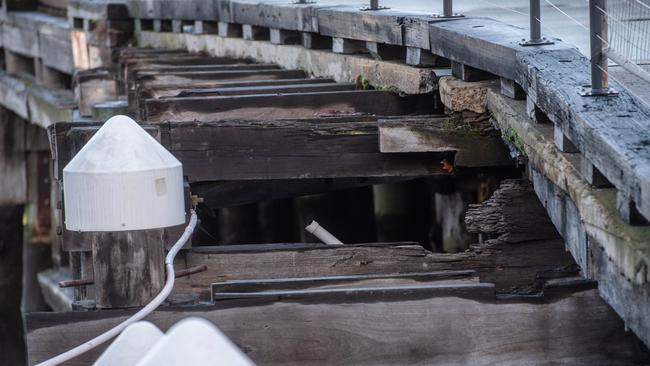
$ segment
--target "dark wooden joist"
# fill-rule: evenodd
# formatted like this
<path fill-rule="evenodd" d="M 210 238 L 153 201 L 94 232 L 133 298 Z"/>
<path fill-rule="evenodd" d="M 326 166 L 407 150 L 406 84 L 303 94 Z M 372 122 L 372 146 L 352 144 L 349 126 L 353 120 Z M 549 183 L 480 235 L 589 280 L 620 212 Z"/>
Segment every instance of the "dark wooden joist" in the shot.
<path fill-rule="evenodd" d="M 279 70 L 275 69 L 261 70 L 253 68 L 248 70 L 245 66 L 237 67 L 232 66 L 235 70 L 217 71 L 189 71 L 169 72 L 151 75 L 135 76 L 133 83 L 127 80 L 128 90 L 129 109 L 142 119 L 147 118 L 143 111 L 146 107 L 145 100 L 150 94 L 145 92 L 151 88 L 158 89 L 176 89 L 180 87 L 186 88 L 189 86 L 201 88 L 215 87 L 217 83 L 228 81 L 247 81 L 300 78 L 305 77 L 305 72 L 298 70 Z"/>
<path fill-rule="evenodd" d="M 559 41 L 552 45 L 548 45 L 541 48 L 520 46 L 519 42 L 529 36 L 527 30 L 488 18 L 476 17 L 466 17 L 448 21 L 429 23 L 429 34 L 432 53 L 462 64 L 522 83 L 520 76 L 516 55 L 520 53 L 543 53 L 552 50 L 567 49 L 571 47 Z"/>
<path fill-rule="evenodd" d="M 434 110 L 429 95 L 408 96 L 402 97 L 391 91 L 365 91 L 319 92 L 287 94 L 228 96 L 221 97 L 148 99 L 141 105 L 141 119 L 154 122 L 170 120 L 191 120 L 206 121 L 224 119 L 289 118 L 297 116 L 309 117 L 322 115 L 363 113 L 381 115 L 397 115 L 409 113 L 430 113 Z"/>
<path fill-rule="evenodd" d="M 237 67 L 233 66 L 234 70 L 216 71 L 193 71 L 163 72 L 157 75 L 153 73 L 153 75 L 145 75 L 138 77 L 138 82 L 154 86 L 164 84 L 173 84 L 184 83 L 189 84 L 197 81 L 202 84 L 208 84 L 215 81 L 222 80 L 248 80 L 265 79 L 296 78 L 305 77 L 305 72 L 298 70 L 258 69 L 254 66 L 249 69 L 244 66 Z"/>
<path fill-rule="evenodd" d="M 282 122 L 259 123 L 255 122 L 202 124 L 200 129 L 189 130 L 184 123 L 170 125 L 170 148 L 183 161 L 188 170 L 198 169 L 191 181 L 261 179 L 341 178 L 350 177 L 415 176 L 445 174 L 440 163 L 445 157 L 445 153 L 404 156 L 396 156 L 379 153 L 376 124 L 359 122 L 345 123 Z M 220 166 L 220 178 L 214 179 L 205 167 L 207 161 L 209 166 Z M 225 162 L 230 167 L 222 166 Z"/>
<path fill-rule="evenodd" d="M 193 90 L 184 91 L 178 94 L 177 97 L 201 97 L 220 96 L 239 95 L 262 94 L 276 94 L 320 92 L 343 91 L 350 91 L 356 89 L 356 85 L 349 83 L 338 83 L 332 82 L 328 83 L 318 82 L 305 82 L 300 84 L 284 84 L 261 86 L 237 86 L 225 88 L 219 88 L 205 89 L 197 91 Z M 313 79 L 304 79 L 308 81 Z"/>
<path fill-rule="evenodd" d="M 390 274 L 386 273 L 374 274 L 350 275 L 268 279 L 234 280 L 213 283 L 210 288 L 214 300 L 218 298 L 224 299 L 224 293 L 236 294 L 263 294 L 269 292 L 320 289 L 344 288 L 345 289 L 365 287 L 376 287 L 395 286 L 441 282 L 447 281 L 454 284 L 465 283 L 475 283 L 479 281 L 475 272 L 470 270 L 463 271 L 448 271 Z M 493 292 L 490 296 L 494 296 Z"/>
<path fill-rule="evenodd" d="M 140 88 L 140 95 L 150 98 L 204 96 L 209 96 L 216 90 L 228 88 L 268 87 L 287 85 L 310 85 L 324 83 L 333 83 L 335 80 L 324 78 L 294 78 L 295 79 L 238 80 L 230 81 L 226 80 L 216 81 L 208 87 L 194 87 L 193 85 L 181 84 L 173 84 L 150 86 Z"/>
<path fill-rule="evenodd" d="M 376 122 L 333 122 L 326 118 L 322 120 L 282 121 L 214 122 L 210 123 L 178 122 L 145 126 L 151 133 L 161 136 L 161 141 L 184 165 L 184 170 L 191 183 L 202 181 L 292 179 L 325 178 L 390 177 L 410 177 L 448 174 L 442 167 L 441 160 L 453 158 L 444 152 L 419 154 L 384 154 L 379 151 Z M 57 161 L 56 168 L 59 172 L 63 167 L 98 128 L 98 124 L 70 124 L 60 123 L 51 129 L 49 134 L 57 141 Z"/>

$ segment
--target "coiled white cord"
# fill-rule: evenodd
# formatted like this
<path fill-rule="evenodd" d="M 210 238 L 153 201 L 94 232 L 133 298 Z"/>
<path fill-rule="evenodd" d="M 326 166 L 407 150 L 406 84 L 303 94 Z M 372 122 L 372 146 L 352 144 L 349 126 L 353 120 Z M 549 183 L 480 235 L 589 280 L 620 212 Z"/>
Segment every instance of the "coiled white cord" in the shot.
<path fill-rule="evenodd" d="M 183 234 L 169 251 L 165 258 L 166 272 L 166 281 L 162 290 L 154 299 L 135 314 L 123 322 L 113 328 L 83 344 L 50 359 L 36 365 L 37 366 L 55 366 L 74 358 L 88 351 L 118 335 L 128 326 L 144 318 L 157 308 L 169 295 L 173 288 L 175 277 L 173 264 L 175 256 L 189 239 L 194 231 L 197 221 L 197 215 L 192 208 L 190 221 Z"/>

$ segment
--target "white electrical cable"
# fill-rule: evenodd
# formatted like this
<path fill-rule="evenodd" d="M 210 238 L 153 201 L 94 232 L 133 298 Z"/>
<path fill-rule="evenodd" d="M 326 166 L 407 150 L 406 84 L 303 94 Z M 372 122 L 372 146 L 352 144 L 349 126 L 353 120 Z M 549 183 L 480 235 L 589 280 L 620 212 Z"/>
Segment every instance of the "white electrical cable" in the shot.
<path fill-rule="evenodd" d="M 197 222 L 197 217 L 195 211 L 191 209 L 191 216 L 190 221 L 183 234 L 169 251 L 165 259 L 167 278 L 164 286 L 160 293 L 149 303 L 135 314 L 123 322 L 113 328 L 89 341 L 55 357 L 38 364 L 35 366 L 55 366 L 74 358 L 86 352 L 120 334 L 128 326 L 144 318 L 157 308 L 169 295 L 173 288 L 175 277 L 173 262 L 175 257 L 178 252 L 190 238 L 193 232 Z"/>

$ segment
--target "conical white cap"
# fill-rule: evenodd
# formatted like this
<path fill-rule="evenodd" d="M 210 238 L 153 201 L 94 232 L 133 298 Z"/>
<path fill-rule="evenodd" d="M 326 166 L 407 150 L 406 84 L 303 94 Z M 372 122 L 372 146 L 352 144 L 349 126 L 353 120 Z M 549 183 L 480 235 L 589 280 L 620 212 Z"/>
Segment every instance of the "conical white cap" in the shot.
<path fill-rule="evenodd" d="M 65 225 L 68 230 L 79 231 L 118 231 L 151 229 L 179 225 L 185 222 L 182 165 L 176 158 L 134 121 L 127 116 L 117 115 L 108 120 L 75 156 L 63 170 Z"/>

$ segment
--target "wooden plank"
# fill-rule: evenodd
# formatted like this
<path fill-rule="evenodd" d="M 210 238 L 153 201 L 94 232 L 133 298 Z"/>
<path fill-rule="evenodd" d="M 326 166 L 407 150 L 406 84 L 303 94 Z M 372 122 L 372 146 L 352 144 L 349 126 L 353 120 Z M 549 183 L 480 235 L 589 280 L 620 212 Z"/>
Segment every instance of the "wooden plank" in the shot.
<path fill-rule="evenodd" d="M 453 297 L 480 300 L 494 299 L 494 284 L 480 283 L 463 283 L 459 281 L 456 283 L 450 283 L 440 284 L 436 283 L 409 285 L 366 286 L 323 289 L 284 290 L 257 292 L 233 292 L 213 293 L 214 302 L 235 299 L 249 299 L 253 298 L 290 300 L 297 299 L 304 301 L 305 299 L 325 301 L 335 296 L 353 296 L 359 300 L 376 301 L 402 300 L 405 296 L 422 297 Z"/>
<path fill-rule="evenodd" d="M 146 305 L 159 293 L 165 282 L 164 256 L 165 238 L 165 229 L 94 233 L 85 236 L 85 239 L 91 241 L 93 254 L 94 303 L 97 308 L 120 308 Z"/>
<path fill-rule="evenodd" d="M 211 289 L 213 294 L 228 292 L 250 293 L 283 290 L 299 290 L 319 288 L 326 289 L 345 287 L 357 287 L 362 285 L 369 286 L 373 285 L 384 286 L 389 283 L 397 285 L 425 283 L 434 281 L 441 282 L 445 281 L 454 283 L 473 282 L 479 281 L 474 271 L 441 271 L 439 272 L 405 273 L 399 274 L 371 274 L 340 276 L 310 277 L 270 279 L 235 280 L 213 283 Z"/>
<path fill-rule="evenodd" d="M 193 123 L 187 122 L 144 126 L 151 131 L 157 131 L 166 136 L 161 142 L 183 163 L 185 173 L 192 183 L 200 181 L 292 179 L 379 177 L 409 177 L 447 174 L 439 163 L 446 155 L 442 153 L 421 154 L 397 156 L 379 152 L 376 122 L 333 122 L 328 118 L 321 120 L 281 121 Z M 57 124 L 52 132 L 57 138 L 56 170 L 59 177 L 61 169 L 97 130 L 98 124 L 83 125 L 76 124 Z"/>
<path fill-rule="evenodd" d="M 334 7 L 325 7 L 317 9 L 318 23 L 318 32 L 322 35 L 334 37 L 389 44 L 392 45 L 404 45 L 404 24 L 418 21 L 418 13 L 406 13 L 392 10 L 370 11 L 360 11 L 358 7 L 348 6 L 336 6 Z M 419 15 L 424 17 L 424 13 Z"/>
<path fill-rule="evenodd" d="M 128 88 L 129 109 L 135 114 L 142 117 L 146 106 L 146 98 L 150 96 L 145 90 L 152 89 L 176 89 L 180 87 L 186 88 L 190 85 L 199 88 L 208 88 L 215 87 L 217 83 L 228 81 L 249 81 L 294 78 L 300 78 L 305 76 L 304 72 L 297 70 L 244 70 L 193 72 L 164 73 L 160 75 L 150 75 L 139 77 L 132 87 Z"/>
<path fill-rule="evenodd" d="M 195 96 L 200 96 L 204 93 L 209 94 L 215 89 L 239 87 L 247 87 L 264 86 L 269 87 L 283 85 L 299 85 L 323 83 L 330 83 L 334 80 L 321 78 L 299 78 L 297 79 L 270 79 L 252 80 L 216 81 L 209 86 L 205 87 L 183 84 L 177 84 L 161 85 L 153 87 L 149 86 L 145 88 L 140 88 L 140 93 L 141 97 L 153 98 Z"/>
<path fill-rule="evenodd" d="M 351 297 L 347 303 L 337 301 L 328 303 L 298 302 L 275 303 L 247 301 L 230 302 L 212 307 L 200 307 L 159 309 L 146 319 L 165 331 L 179 320 L 191 314 L 213 322 L 258 364 L 320 365 L 343 364 L 424 364 L 433 365 L 473 363 L 482 364 L 544 364 L 563 359 L 577 365 L 607 364 L 612 365 L 642 364 L 645 353 L 637 348 L 632 336 L 624 332 L 622 322 L 600 301 L 596 290 L 587 290 L 548 303 L 532 304 L 518 302 L 502 303 L 487 303 L 449 297 L 415 299 L 407 295 L 400 301 L 358 302 Z M 29 364 L 33 365 L 104 331 L 126 318 L 134 311 L 117 310 L 108 312 L 37 313 L 26 315 Z M 100 347 L 71 361 L 70 365 L 91 364 L 105 346 Z M 594 344 L 607 344 L 612 347 L 594 347 Z"/>
<path fill-rule="evenodd" d="M 169 120 L 188 120 L 207 121 L 221 119 L 244 119 L 310 117 L 322 115 L 364 113 L 382 115 L 396 115 L 408 113 L 432 113 L 432 106 L 426 96 L 419 96 L 401 97 L 395 93 L 383 91 L 344 91 L 342 92 L 320 92 L 289 94 L 265 95 L 253 95 L 194 98 L 184 98 L 148 99 L 144 101 L 141 119 L 153 122 Z"/>
<path fill-rule="evenodd" d="M 11 25 L 7 23 L 2 23 L 3 31 L 2 33 L 3 37 L 3 45 L 5 49 L 31 57 L 39 57 L 39 48 L 38 35 L 36 30 L 26 29 L 21 28 L 18 26 Z"/>
<path fill-rule="evenodd" d="M 12 77 L 3 72 L 0 72 L 0 105 L 12 111 L 21 117 L 44 128 L 57 121 L 63 121 L 72 120 L 72 110 L 75 106 L 74 97 L 70 91 L 66 90 L 51 90 L 36 86 L 26 81 Z"/>
<path fill-rule="evenodd" d="M 279 79 L 296 78 L 305 77 L 305 72 L 298 70 L 258 70 L 253 68 L 248 70 L 246 69 L 223 71 L 193 71 L 169 72 L 158 75 L 149 75 L 140 77 L 139 82 L 146 86 L 153 86 L 169 84 L 191 83 L 196 80 L 202 85 L 208 84 L 215 81 L 222 80 L 247 80 L 270 79 Z"/>
<path fill-rule="evenodd" d="M 467 124 L 449 117 L 443 118 L 406 118 L 398 120 L 378 120 L 379 127 L 380 151 L 386 153 L 432 152 L 441 151 L 456 151 L 453 164 L 457 166 L 474 167 L 501 166 L 512 166 L 513 162 L 510 157 L 510 153 L 501 140 L 501 134 L 488 123 L 480 124 Z"/>
<path fill-rule="evenodd" d="M 294 46 L 290 47 L 274 45 L 269 42 L 251 42 L 236 38 L 204 37 L 186 34 L 180 35 L 165 35 L 153 32 L 142 32 L 136 35 L 139 44 L 146 46 L 165 47 L 186 47 L 194 51 L 204 51 L 216 56 L 236 56 L 242 58 L 251 58 L 261 62 L 273 62 L 284 68 L 294 68 L 298 65 L 302 66 L 308 74 L 318 77 L 327 77 L 332 78 L 339 82 L 353 82 L 360 74 L 373 86 L 398 90 L 406 94 L 430 93 L 437 88 L 437 76 L 436 71 L 428 68 L 415 68 L 404 64 L 393 62 L 379 61 L 363 56 L 352 56 Z M 308 63 L 303 61 L 309 59 Z"/>
<path fill-rule="evenodd" d="M 58 36 L 48 35 L 44 33 L 39 33 L 39 51 L 42 56 L 42 63 L 47 66 L 68 74 L 72 74 L 74 70 L 74 64 L 72 56 L 72 46 L 69 37 L 61 39 Z"/>
<path fill-rule="evenodd" d="M 316 15 L 317 8 L 322 7 L 316 4 L 305 4 L 250 2 L 230 1 L 230 6 L 233 16 L 226 21 L 244 24 L 248 24 L 261 27 L 288 30 L 314 32 L 318 32 L 318 19 Z"/>
<path fill-rule="evenodd" d="M 356 89 L 356 85 L 349 83 L 305 83 L 301 84 L 276 85 L 266 86 L 252 86 L 236 87 L 204 89 L 199 92 L 191 90 L 181 92 L 175 97 L 200 97 L 223 96 L 245 95 L 258 94 L 256 95 L 269 94 L 279 94 L 302 93 L 322 92 L 343 91 L 351 91 Z"/>
<path fill-rule="evenodd" d="M 177 97 L 203 97 L 208 96 L 231 95 L 262 94 L 267 93 L 298 92 L 308 92 L 317 91 L 322 88 L 324 91 L 339 90 L 354 90 L 355 84 L 337 83 L 330 79 L 306 79 L 267 80 L 235 82 L 223 82 L 220 87 L 197 89 L 189 88 L 173 95 Z"/>

